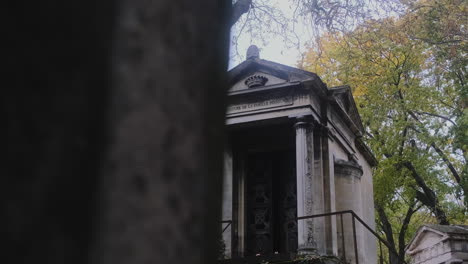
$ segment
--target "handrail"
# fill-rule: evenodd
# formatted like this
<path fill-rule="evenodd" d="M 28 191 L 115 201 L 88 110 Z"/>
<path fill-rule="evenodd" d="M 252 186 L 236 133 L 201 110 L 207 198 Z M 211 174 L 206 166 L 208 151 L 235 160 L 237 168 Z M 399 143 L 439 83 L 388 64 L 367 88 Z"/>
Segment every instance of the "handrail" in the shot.
<path fill-rule="evenodd" d="M 221 233 L 222 235 L 225 231 L 225 229 L 226 231 L 228 227 L 232 224 L 232 220 L 223 220 L 219 222 L 222 223 L 227 223 L 227 224 L 223 229 Z"/>
<path fill-rule="evenodd" d="M 355 232 L 355 220 L 353 219 L 356 219 L 369 231 L 382 243 L 387 247 L 389 251 L 397 256 L 398 256 L 398 253 L 391 247 L 389 243 L 368 226 L 354 211 L 350 210 L 342 210 L 344 211 L 340 211 L 318 214 L 306 216 L 303 216 L 295 218 L 295 220 L 300 220 L 316 218 L 337 215 L 350 214 L 352 215 L 354 240 L 356 263 L 357 264 L 359 263 L 357 252 L 357 247 L 356 249 L 357 244 Z M 403 263 L 404 264 L 409 264 L 404 260 L 403 260 L 398 257 L 398 261 Z M 342 217 L 341 219 L 341 224 L 342 222 Z"/>
<path fill-rule="evenodd" d="M 298 217 L 290 219 L 291 220 L 300 221 L 298 220 L 310 219 L 329 216 L 340 215 L 341 221 L 341 226 L 342 232 L 344 232 L 343 223 L 343 214 L 351 214 L 352 218 L 353 234 L 354 249 L 355 253 L 356 264 L 359 264 L 359 261 L 357 247 L 357 241 L 355 223 L 355 218 L 360 223 L 373 235 L 377 238 L 379 242 L 384 244 L 392 254 L 395 254 L 398 258 L 399 263 L 408 264 L 405 260 L 400 258 L 395 250 L 391 247 L 389 243 L 364 222 L 353 210 L 345 210 L 341 211 L 338 211 L 326 213 Z M 232 220 L 224 220 L 219 222 L 228 224 L 222 229 L 222 235 L 232 223 Z M 346 255 L 344 237 L 342 242 L 343 244 L 343 254 Z"/>

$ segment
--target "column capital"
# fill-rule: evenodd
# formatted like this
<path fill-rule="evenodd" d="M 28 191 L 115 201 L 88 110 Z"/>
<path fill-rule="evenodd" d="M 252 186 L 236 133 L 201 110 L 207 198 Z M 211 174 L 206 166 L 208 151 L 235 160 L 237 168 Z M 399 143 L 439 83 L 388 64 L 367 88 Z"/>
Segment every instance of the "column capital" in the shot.
<path fill-rule="evenodd" d="M 314 119 L 309 115 L 305 115 L 307 116 L 300 116 L 296 117 L 294 125 L 296 128 L 300 126 L 303 127 L 305 126 L 314 127 L 315 123 Z"/>

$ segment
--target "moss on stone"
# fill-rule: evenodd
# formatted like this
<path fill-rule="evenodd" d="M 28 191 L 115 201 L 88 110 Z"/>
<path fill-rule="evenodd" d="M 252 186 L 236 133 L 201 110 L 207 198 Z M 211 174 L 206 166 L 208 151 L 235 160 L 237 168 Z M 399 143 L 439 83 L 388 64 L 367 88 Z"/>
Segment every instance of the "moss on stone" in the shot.
<path fill-rule="evenodd" d="M 346 264 L 348 263 L 334 256 L 307 256 L 305 257 L 299 257 L 293 260 L 288 261 L 274 262 L 268 262 L 264 261 L 258 264 Z"/>

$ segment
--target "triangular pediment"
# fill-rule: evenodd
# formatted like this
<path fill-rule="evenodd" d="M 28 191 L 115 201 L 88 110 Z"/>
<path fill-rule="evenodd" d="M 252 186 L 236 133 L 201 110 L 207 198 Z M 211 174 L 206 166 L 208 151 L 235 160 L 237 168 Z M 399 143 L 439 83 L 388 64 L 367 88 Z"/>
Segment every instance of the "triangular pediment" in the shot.
<path fill-rule="evenodd" d="M 447 235 L 437 230 L 431 228 L 427 226 L 423 226 L 417 231 L 415 236 L 413 238 L 408 245 L 406 250 L 409 255 L 413 254 L 420 251 L 431 247 L 445 239 Z"/>
<path fill-rule="evenodd" d="M 260 78 L 264 77 L 268 80 L 262 86 L 270 86 L 312 80 L 319 79 L 316 74 L 284 65 L 269 61 L 256 58 L 254 59 L 248 59 L 232 69 L 228 73 L 228 79 L 230 87 L 230 91 L 236 91 L 250 88 L 246 82 L 250 77 L 255 78 L 256 75 Z"/>
<path fill-rule="evenodd" d="M 249 74 L 242 78 L 232 85 L 229 91 L 236 91 L 246 89 L 250 88 L 249 87 L 249 81 L 253 79 L 254 78 L 264 78 L 265 84 L 262 86 L 270 86 L 275 85 L 284 84 L 288 82 L 288 80 L 265 72 L 263 71 L 256 71 L 254 72 Z"/>
<path fill-rule="evenodd" d="M 356 128 L 362 132 L 364 131 L 364 128 L 353 97 L 351 89 L 349 86 L 340 86 L 338 87 L 334 87 L 330 89 L 330 95 L 332 102 L 340 108 L 342 112 L 346 114 L 347 118 L 352 121 Z"/>

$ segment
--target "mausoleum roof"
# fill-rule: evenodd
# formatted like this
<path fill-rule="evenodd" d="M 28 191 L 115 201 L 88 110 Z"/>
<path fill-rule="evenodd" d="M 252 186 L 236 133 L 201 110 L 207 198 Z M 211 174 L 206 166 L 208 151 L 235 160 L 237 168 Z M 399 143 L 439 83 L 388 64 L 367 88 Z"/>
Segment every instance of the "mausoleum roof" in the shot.
<path fill-rule="evenodd" d="M 246 60 L 235 67 L 228 72 L 228 82 L 231 87 L 243 79 L 256 73 L 274 76 L 285 81 L 274 86 L 287 86 L 299 83 L 305 83 L 319 95 L 326 99 L 341 113 L 349 127 L 358 135 L 362 134 L 364 130 L 361 119 L 355 104 L 350 86 L 343 86 L 328 88 L 322 81 L 319 76 L 315 73 L 259 58 L 258 49 L 252 45 L 249 49 Z M 268 82 L 265 86 L 272 86 Z"/>
<path fill-rule="evenodd" d="M 353 144 L 363 154 L 365 159 L 372 165 L 376 165 L 376 160 L 369 148 L 360 139 L 364 132 L 364 127 L 352 94 L 350 86 L 341 86 L 329 88 L 315 73 L 266 60 L 260 58 L 259 50 L 256 46 L 252 46 L 248 49 L 245 61 L 228 71 L 228 81 L 229 85 L 228 100 L 229 104 L 227 114 L 229 118 L 235 118 L 239 121 L 240 116 L 245 116 L 263 113 L 267 111 L 286 113 L 286 110 L 290 110 L 291 115 L 294 116 L 293 110 L 308 106 L 306 102 L 311 102 L 309 107 L 311 115 L 315 115 L 316 121 L 334 124 L 338 121 L 350 130 L 352 136 L 342 136 L 345 143 L 350 147 L 352 152 Z M 300 96 L 308 98 L 302 101 L 293 98 L 304 98 Z M 255 119 L 244 118 L 242 122 Z M 277 117 L 285 114 L 271 115 Z M 341 134 L 349 132 L 340 131 Z M 323 111 L 330 108 L 329 112 Z"/>
<path fill-rule="evenodd" d="M 430 224 L 426 224 L 428 225 L 423 225 L 425 226 L 432 229 L 445 233 L 452 234 L 468 234 L 468 225 L 442 225 Z"/>
<path fill-rule="evenodd" d="M 406 248 L 407 253 L 411 255 L 422 250 L 430 245 L 438 243 L 438 242 L 453 238 L 468 240 L 468 225 L 447 225 L 429 224 L 425 224 L 418 229 Z"/>
<path fill-rule="evenodd" d="M 318 78 L 317 74 L 296 68 L 274 62 L 254 57 L 246 60 L 235 67 L 228 72 L 229 82 L 235 82 L 237 78 L 241 77 L 243 73 L 249 72 L 250 68 L 255 68 L 261 70 L 266 70 L 272 74 L 276 74 L 285 78 L 299 80 L 305 80 L 316 79 Z"/>

